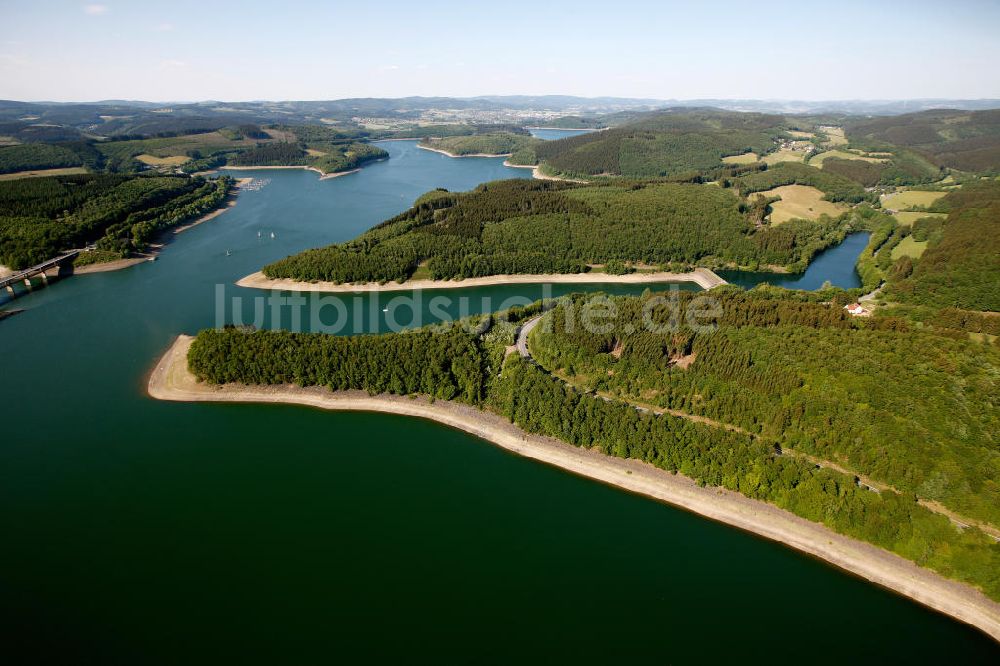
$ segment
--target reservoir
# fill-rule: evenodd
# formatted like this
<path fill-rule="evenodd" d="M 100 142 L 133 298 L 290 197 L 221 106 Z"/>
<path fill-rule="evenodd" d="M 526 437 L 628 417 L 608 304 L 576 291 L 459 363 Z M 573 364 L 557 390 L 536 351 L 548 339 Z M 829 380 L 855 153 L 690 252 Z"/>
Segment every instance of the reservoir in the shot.
<path fill-rule="evenodd" d="M 546 128 L 533 128 L 529 130 L 532 136 L 545 140 L 555 140 L 588 133 L 595 130 L 581 129 L 568 129 Z"/>
<path fill-rule="evenodd" d="M 268 182 L 221 216 L 180 235 L 157 260 L 119 272 L 73 277 L 8 304 L 26 311 L 0 322 L 0 371 L 5 395 L 0 443 L 0 631 L 7 652 L 63 663 L 302 662 L 378 660 L 501 663 L 540 661 L 675 663 L 742 661 L 877 662 L 997 663 L 997 645 L 976 631 L 775 543 L 502 451 L 472 436 L 425 421 L 365 413 L 332 413 L 295 406 L 163 403 L 144 396 L 148 372 L 175 336 L 215 325 L 218 290 L 250 312 L 256 291 L 233 287 L 235 280 L 293 252 L 348 239 L 406 208 L 418 195 L 437 186 L 462 191 L 488 179 L 530 177 L 529 170 L 504 168 L 501 159 L 453 159 L 414 147 L 416 142 L 386 142 L 391 158 L 345 177 L 320 181 L 313 172 L 290 170 L 236 172 Z M 514 296 L 538 297 L 542 288 L 510 287 L 463 290 L 473 309 Z M 384 318 L 360 318 L 350 324 L 368 331 L 385 330 Z M 829 270 L 853 268 L 854 250 L 839 256 Z M 636 286 L 601 290 L 637 294 L 649 285 Z M 580 285 L 560 285 L 553 293 L 579 291 Z"/>

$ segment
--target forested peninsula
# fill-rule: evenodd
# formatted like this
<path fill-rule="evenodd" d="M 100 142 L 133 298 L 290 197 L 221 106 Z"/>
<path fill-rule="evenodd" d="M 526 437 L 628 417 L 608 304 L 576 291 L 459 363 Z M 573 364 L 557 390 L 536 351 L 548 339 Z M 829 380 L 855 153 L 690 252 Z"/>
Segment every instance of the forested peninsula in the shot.
<path fill-rule="evenodd" d="M 709 267 L 778 265 L 801 271 L 816 252 L 841 239 L 850 227 L 826 216 L 814 221 L 797 220 L 774 227 L 758 224 L 759 209 L 748 204 L 730 188 L 694 183 L 643 181 L 619 181 L 590 185 L 545 181 L 510 180 L 484 184 L 469 193 L 433 191 L 420 198 L 411 209 L 379 225 L 350 242 L 305 252 L 266 266 L 262 271 L 267 278 L 343 283 L 400 281 L 415 278 L 446 280 L 505 274 L 581 273 L 596 268 L 615 274 L 650 268 L 670 271 L 694 265 Z"/>
<path fill-rule="evenodd" d="M 615 299 L 621 313 L 610 332 L 592 335 L 567 326 L 585 299 L 565 298 L 449 326 L 378 336 L 343 337 L 275 331 L 211 330 L 200 332 L 186 356 L 192 374 L 210 385 L 318 386 L 333 391 L 362 390 L 369 394 L 424 395 L 465 404 L 500 415 L 528 432 L 546 435 L 611 457 L 634 459 L 695 480 L 699 485 L 735 491 L 877 546 L 980 589 L 994 600 L 1000 599 L 1000 549 L 993 538 L 976 527 L 961 527 L 923 501 L 939 502 L 972 516 L 966 523 L 987 525 L 996 515 L 986 487 L 996 487 L 996 470 L 966 458 L 958 478 L 947 456 L 991 450 L 996 408 L 989 399 L 1000 365 L 996 350 L 968 341 L 955 341 L 932 331 L 916 334 L 895 320 L 849 318 L 838 304 L 779 290 L 744 291 L 727 286 L 712 294 L 725 301 L 710 330 L 679 329 L 665 336 L 627 327 L 651 295 Z M 961 442 L 938 441 L 935 448 L 910 449 L 907 428 L 946 428 L 953 399 L 949 390 L 921 392 L 919 409 L 927 418 L 909 425 L 879 412 L 914 392 L 896 388 L 926 382 L 922 373 L 934 369 L 949 381 L 977 387 L 960 399 L 975 407 L 982 427 L 970 428 Z M 536 363 L 510 352 L 519 324 L 539 316 L 554 305 L 527 339 Z M 870 407 L 836 399 L 839 391 L 855 392 L 860 382 L 879 387 Z M 881 455 L 873 457 L 855 439 L 868 433 L 879 438 Z M 666 325 L 677 314 L 659 305 L 647 309 L 655 322 Z M 919 367 L 913 367 L 910 346 L 938 350 Z M 924 481 L 897 472 L 914 463 L 922 466 Z M 777 408 L 770 394 L 776 390 L 788 395 Z M 684 309 L 696 295 L 681 294 Z M 936 470 L 950 469 L 944 485 Z M 825 386 L 820 395 L 810 392 L 813 385 Z M 846 359 L 837 350 L 854 349 Z M 809 349 L 799 356 L 800 341 Z"/>
<path fill-rule="evenodd" d="M 16 269 L 27 267 L 58 255 L 62 251 L 94 244 L 96 250 L 80 256 L 102 260 L 120 259 L 145 250 L 159 231 L 198 218 L 224 205 L 234 186 L 233 179 L 226 177 L 210 180 L 182 175 L 156 176 L 113 174 L 87 174 L 0 181 L 0 264 Z"/>

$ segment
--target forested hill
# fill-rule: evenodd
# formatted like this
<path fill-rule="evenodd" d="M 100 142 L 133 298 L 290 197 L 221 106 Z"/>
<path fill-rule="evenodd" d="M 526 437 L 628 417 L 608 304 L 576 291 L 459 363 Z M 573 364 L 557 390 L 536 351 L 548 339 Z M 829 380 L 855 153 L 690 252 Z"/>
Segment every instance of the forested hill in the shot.
<path fill-rule="evenodd" d="M 892 301 L 919 306 L 989 312 L 995 314 L 985 317 L 990 325 L 983 329 L 995 334 L 1000 333 L 1000 295 L 1000 182 L 993 180 L 966 184 L 962 189 L 951 192 L 936 206 L 949 212 L 946 220 L 928 218 L 919 221 L 898 240 L 904 240 L 909 237 L 927 248 L 916 260 L 905 253 L 897 258 L 888 272 L 887 298 Z"/>
<path fill-rule="evenodd" d="M 16 269 L 26 267 L 57 255 L 60 251 L 95 243 L 105 259 L 124 257 L 135 251 L 143 250 L 158 230 L 198 217 L 223 205 L 233 182 L 227 176 L 213 181 L 179 175 L 154 177 L 127 175 L 80 175 L 0 181 L 0 263 Z"/>
<path fill-rule="evenodd" d="M 624 272 L 651 267 L 666 268 L 696 264 L 712 267 L 731 265 L 758 267 L 767 263 L 802 269 L 817 251 L 842 238 L 848 227 L 824 215 L 815 220 L 794 220 L 775 226 L 758 224 L 757 209 L 750 207 L 730 189 L 703 184 L 631 181 L 582 186 L 564 182 L 513 180 L 483 184 L 469 193 L 432 192 L 418 199 L 416 206 L 349 242 L 305 252 L 264 267 L 263 271 L 269 278 L 290 278 L 303 281 L 363 282 L 403 281 L 416 275 L 440 280 L 515 273 L 568 273 L 588 271 L 595 264 L 610 272 Z"/>
<path fill-rule="evenodd" d="M 724 157 L 752 152 L 758 154 L 769 152 L 790 126 L 783 116 L 750 113 L 740 113 L 706 109 L 702 110 L 679 110 L 651 115 L 636 122 L 600 132 L 580 135 L 546 143 L 536 148 L 538 158 L 550 172 L 574 176 L 590 176 L 605 175 L 639 178 L 670 176 L 707 170 L 720 166 Z"/>
<path fill-rule="evenodd" d="M 454 156 L 480 155 L 517 156 L 516 163 L 535 164 L 535 148 L 543 142 L 528 135 L 508 132 L 493 133 L 439 138 L 424 138 L 419 145 L 426 148 L 443 151 Z"/>
<path fill-rule="evenodd" d="M 846 125 L 847 136 L 854 145 L 874 149 L 896 146 L 910 148 L 940 166 L 958 169 L 963 171 L 1000 173 L 1000 110 L 968 111 L 937 110 L 903 115 L 852 120 Z"/>
<path fill-rule="evenodd" d="M 265 125 L 244 124 L 215 130 L 181 133 L 166 132 L 163 136 L 119 137 L 109 140 L 88 139 L 50 143 L 34 142 L 17 145 L 0 145 L 0 174 L 59 168 L 75 167 L 93 172 L 123 173 L 148 171 L 197 173 L 229 164 L 243 166 L 311 166 L 327 173 L 354 169 L 369 161 L 388 157 L 384 150 L 369 143 L 369 132 L 349 128 L 337 129 L 321 125 Z"/>

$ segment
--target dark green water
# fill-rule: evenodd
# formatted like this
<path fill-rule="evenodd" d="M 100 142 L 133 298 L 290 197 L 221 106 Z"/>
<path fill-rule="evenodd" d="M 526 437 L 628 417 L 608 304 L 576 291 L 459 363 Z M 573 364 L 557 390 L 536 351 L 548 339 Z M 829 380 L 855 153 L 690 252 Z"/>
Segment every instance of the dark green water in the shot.
<path fill-rule="evenodd" d="M 385 144 L 393 159 L 344 178 L 320 181 L 309 171 L 253 172 L 273 181 L 260 192 L 247 192 L 227 214 L 180 236 L 158 261 L 117 273 L 75 277 L 16 301 L 25 312 L 0 323 L 0 375 L 5 392 L 0 459 L 0 637 L 7 664 L 53 661 L 64 663 L 313 663 L 352 659 L 407 661 L 716 663 L 725 660 L 788 662 L 880 661 L 996 663 L 997 646 L 975 631 L 783 547 L 680 511 L 506 453 L 480 440 L 427 421 L 364 413 L 337 414 L 299 407 L 162 403 L 144 397 L 147 372 L 174 336 L 215 324 L 215 289 L 289 252 L 347 238 L 406 207 L 419 193 L 436 186 L 462 190 L 487 179 L 528 175 L 491 160 L 454 160 L 398 142 Z M 476 297 L 538 296 L 540 289 L 475 289 Z M 371 331 L 385 327 L 378 315 L 358 320 Z M 227 286 L 226 297 L 260 294 Z"/>

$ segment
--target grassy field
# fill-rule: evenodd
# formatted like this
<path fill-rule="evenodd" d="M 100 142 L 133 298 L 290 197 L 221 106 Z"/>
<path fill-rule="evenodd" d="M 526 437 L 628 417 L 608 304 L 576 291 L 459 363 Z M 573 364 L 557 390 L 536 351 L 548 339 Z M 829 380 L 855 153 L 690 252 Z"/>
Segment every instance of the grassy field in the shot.
<path fill-rule="evenodd" d="M 766 164 L 771 165 L 783 162 L 802 162 L 805 156 L 805 152 L 787 150 L 783 149 L 764 156 L 763 160 Z"/>
<path fill-rule="evenodd" d="M 181 155 L 165 157 L 159 157 L 147 154 L 142 154 L 135 157 L 139 161 L 150 166 L 158 167 L 165 166 L 179 166 L 189 161 L 189 157 Z"/>
<path fill-rule="evenodd" d="M 759 157 L 756 153 L 750 152 L 739 155 L 728 156 L 722 158 L 722 162 L 726 164 L 750 164 L 759 160 Z"/>
<path fill-rule="evenodd" d="M 936 201 L 945 196 L 946 192 L 932 192 L 924 191 L 908 190 L 893 193 L 882 198 L 882 204 L 883 208 L 894 210 L 904 210 L 911 209 L 915 207 L 928 207 L 933 205 Z"/>
<path fill-rule="evenodd" d="M 891 256 L 894 261 L 903 256 L 909 256 L 912 258 L 919 258 L 923 253 L 927 246 L 927 241 L 916 241 L 912 235 L 903 239 L 896 247 L 892 249 Z"/>
<path fill-rule="evenodd" d="M 820 129 L 828 137 L 826 143 L 828 145 L 833 147 L 847 145 L 848 141 L 843 128 L 835 127 L 825 126 Z"/>
<path fill-rule="evenodd" d="M 789 130 L 787 133 L 791 136 L 798 139 L 804 139 L 808 140 L 814 138 L 814 134 L 810 132 L 799 131 L 795 130 Z"/>
<path fill-rule="evenodd" d="M 899 224 L 908 226 L 913 224 L 917 220 L 926 217 L 946 218 L 948 216 L 943 213 L 933 213 L 914 211 L 898 211 L 892 214 Z"/>
<path fill-rule="evenodd" d="M 825 214 L 835 218 L 850 208 L 846 205 L 834 203 L 823 200 L 824 192 L 814 187 L 799 185 L 787 185 L 763 192 L 756 195 L 768 197 L 780 196 L 782 200 L 772 204 L 772 212 L 769 217 L 772 225 L 779 225 L 792 219 L 803 219 L 814 220 Z"/>
<path fill-rule="evenodd" d="M 264 129 L 263 131 L 274 140 L 283 142 L 294 143 L 298 141 L 298 139 L 292 131 L 280 129 Z"/>
<path fill-rule="evenodd" d="M 311 156 L 315 156 L 317 157 L 327 155 L 328 153 L 318 150 L 310 148 L 306 148 L 306 153 Z"/>
<path fill-rule="evenodd" d="M 60 168 L 24 171 L 5 174 L 0 174 L 0 181 L 20 179 L 23 178 L 53 176 L 80 174 L 89 173 L 85 167 L 69 167 L 65 168 Z"/>
<path fill-rule="evenodd" d="M 883 158 L 868 156 L 860 153 L 850 152 L 839 150 L 829 150 L 815 155 L 809 160 L 809 164 L 818 168 L 822 168 L 823 161 L 829 158 L 838 158 L 848 160 L 856 160 L 875 163 L 884 163 L 889 160 Z"/>
<path fill-rule="evenodd" d="M 115 142 L 108 142 L 97 145 L 99 149 L 120 154 L 144 155 L 156 158 L 165 158 L 179 156 L 187 157 L 187 151 L 198 150 L 206 154 L 216 150 L 224 150 L 242 147 L 252 147 L 257 144 L 257 140 L 241 139 L 231 140 L 218 131 L 205 133 L 186 135 L 176 137 L 154 138 Z"/>

